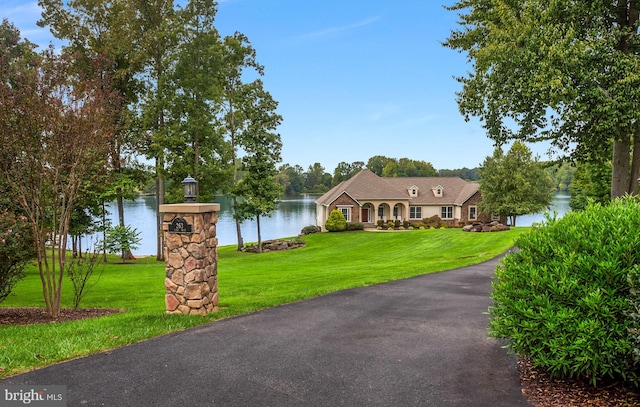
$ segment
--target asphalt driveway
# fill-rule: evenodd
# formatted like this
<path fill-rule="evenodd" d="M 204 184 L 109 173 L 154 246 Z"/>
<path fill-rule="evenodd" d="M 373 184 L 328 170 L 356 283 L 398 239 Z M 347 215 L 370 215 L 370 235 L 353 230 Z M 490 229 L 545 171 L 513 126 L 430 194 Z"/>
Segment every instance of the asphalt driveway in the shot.
<path fill-rule="evenodd" d="M 492 275 L 498 258 L 475 266 L 362 288 L 348 290 L 212 323 L 107 352 L 55 365 L 0 381 L 0 386 L 22 384 L 67 386 L 68 406 L 333 406 L 420 406 L 509 407 L 530 405 L 522 395 L 515 356 L 508 354 L 500 342 L 486 337 Z"/>

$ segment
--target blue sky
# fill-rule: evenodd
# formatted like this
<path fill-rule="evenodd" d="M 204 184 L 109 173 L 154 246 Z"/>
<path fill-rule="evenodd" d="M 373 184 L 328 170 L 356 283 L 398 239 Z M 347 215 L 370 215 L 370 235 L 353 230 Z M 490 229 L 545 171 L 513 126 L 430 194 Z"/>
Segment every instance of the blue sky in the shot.
<path fill-rule="evenodd" d="M 288 0 L 221 0 L 215 25 L 223 36 L 238 31 L 246 35 L 256 50 L 258 61 L 265 66 L 264 86 L 279 103 L 278 111 L 284 118 L 279 130 L 283 141 L 282 162 L 306 168 L 317 161 L 331 173 L 339 162 L 366 161 L 375 155 L 428 161 L 437 169 L 452 169 L 479 166 L 493 150 L 493 145 L 478 121 L 465 122 L 458 110 L 454 93 L 461 88 L 453 77 L 463 75 L 469 70 L 466 57 L 440 45 L 456 27 L 457 15 L 442 8 L 454 0 L 334 0 L 312 1 Z M 48 30 L 35 26 L 40 14 L 36 1 L 4 0 L 0 6 L 0 17 L 6 18 L 20 29 L 22 36 L 37 44 L 46 45 L 52 40 Z M 543 146 L 529 146 L 545 160 Z"/>

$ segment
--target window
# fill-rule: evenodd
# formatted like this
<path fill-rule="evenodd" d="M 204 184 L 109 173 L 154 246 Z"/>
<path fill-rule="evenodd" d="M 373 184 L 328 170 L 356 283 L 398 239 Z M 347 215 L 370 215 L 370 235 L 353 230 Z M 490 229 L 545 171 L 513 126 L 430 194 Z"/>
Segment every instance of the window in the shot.
<path fill-rule="evenodd" d="M 442 207 L 441 208 L 441 219 L 453 219 L 453 206 L 444 206 Z"/>
<path fill-rule="evenodd" d="M 384 217 L 384 208 L 382 205 L 378 207 L 378 217 L 379 219 L 383 219 Z"/>
<path fill-rule="evenodd" d="M 347 222 L 350 222 L 351 220 L 351 207 L 339 207 L 338 209 L 341 211 Z"/>
<path fill-rule="evenodd" d="M 475 206 L 470 206 L 469 209 L 469 220 L 476 220 L 477 218 L 477 207 Z"/>
<path fill-rule="evenodd" d="M 500 221 L 500 215 L 498 214 L 493 214 L 492 217 L 492 221 Z"/>
<path fill-rule="evenodd" d="M 413 219 L 422 219 L 422 215 L 421 211 L 422 207 L 416 206 L 410 206 L 409 211 L 410 209 L 410 218 Z"/>

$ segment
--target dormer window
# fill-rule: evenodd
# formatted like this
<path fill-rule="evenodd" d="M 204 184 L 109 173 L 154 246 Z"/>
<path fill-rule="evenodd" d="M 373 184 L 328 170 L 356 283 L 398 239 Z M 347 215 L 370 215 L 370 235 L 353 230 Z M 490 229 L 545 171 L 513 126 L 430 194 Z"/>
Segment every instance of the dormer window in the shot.
<path fill-rule="evenodd" d="M 435 197 L 442 197 L 443 195 L 443 190 L 442 186 L 439 185 L 432 188 L 432 191 Z"/>
<path fill-rule="evenodd" d="M 411 197 L 417 197 L 418 195 L 418 190 L 417 186 L 414 185 L 408 188 L 408 192 Z"/>

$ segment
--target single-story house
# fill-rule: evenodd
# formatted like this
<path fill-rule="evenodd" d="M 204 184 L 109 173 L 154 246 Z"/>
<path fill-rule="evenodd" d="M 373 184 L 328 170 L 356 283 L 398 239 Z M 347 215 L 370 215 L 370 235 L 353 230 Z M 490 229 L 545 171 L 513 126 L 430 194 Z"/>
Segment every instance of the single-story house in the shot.
<path fill-rule="evenodd" d="M 452 226 L 478 221 L 502 220 L 497 216 L 480 214 L 477 205 L 481 198 L 478 183 L 464 180 L 458 177 L 381 177 L 366 169 L 359 172 L 348 180 L 342 182 L 316 200 L 316 225 L 323 227 L 330 213 L 336 209 L 341 211 L 348 222 L 361 222 L 368 226 L 375 226 L 379 220 L 386 222 L 394 220 L 416 222 L 436 215 Z"/>

